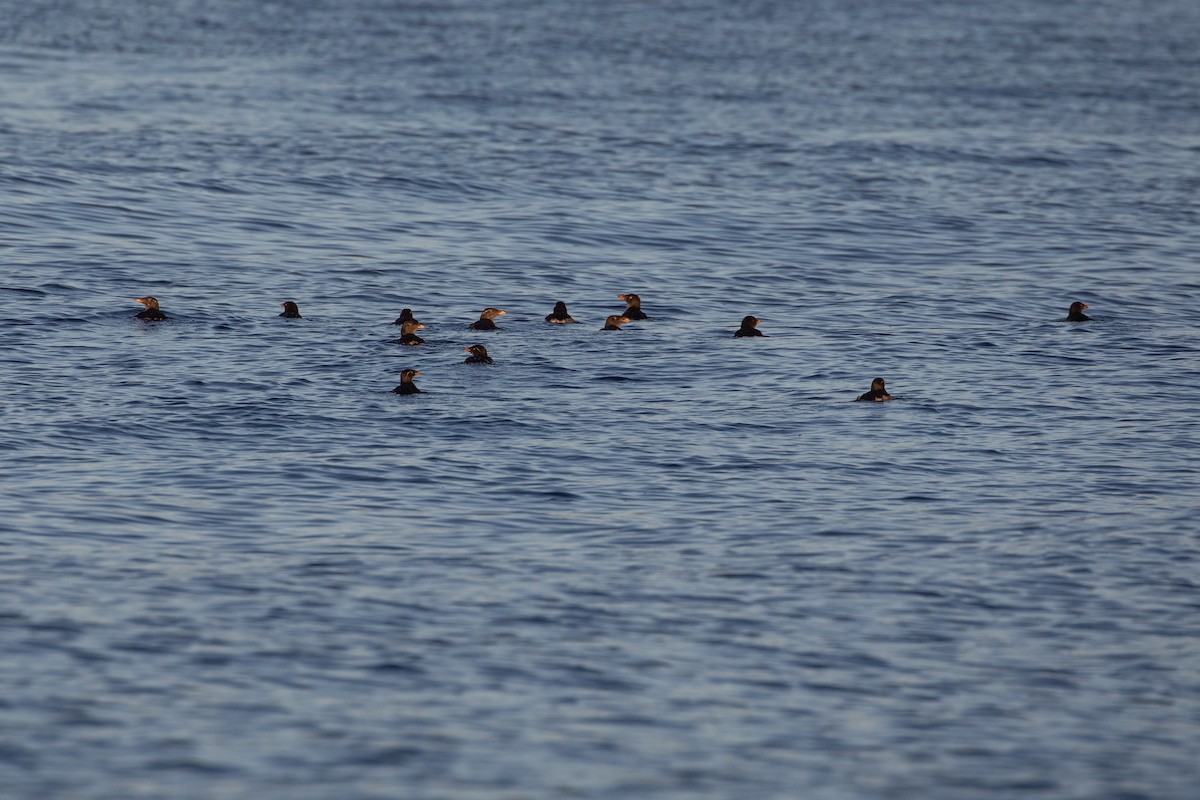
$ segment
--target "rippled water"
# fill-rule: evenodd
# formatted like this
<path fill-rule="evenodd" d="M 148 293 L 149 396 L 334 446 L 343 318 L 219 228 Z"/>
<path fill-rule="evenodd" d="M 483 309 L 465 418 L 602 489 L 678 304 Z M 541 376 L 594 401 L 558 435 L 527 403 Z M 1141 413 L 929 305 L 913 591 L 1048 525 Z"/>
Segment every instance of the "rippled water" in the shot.
<path fill-rule="evenodd" d="M 1189 0 L 1066 2 L 555 2 L 548 0 L 0 3 L 0 466 L 0 785 L 4 798 L 1019 798 L 1192 799 L 1200 782 L 1200 625 L 1196 402 L 1200 232 L 1200 6 Z M 426 324 L 424 346 L 398 348 L 392 319 L 407 306 Z M 653 319 L 599 332 L 631 290 Z M 465 330 L 487 305 L 508 310 L 495 334 Z M 852 404 L 881 375 L 901 402 Z M 134 321 L 143 294 L 160 297 L 168 323 Z M 582 324 L 558 328 L 541 321 L 560 298 Z M 766 339 L 731 338 L 743 315 L 761 316 Z M 420 369 L 418 397 L 391 394 L 404 367 Z M 461 365 L 471 342 L 485 342 L 496 364 Z M 1061 322 L 1073 299 L 1089 304 L 1090 323 Z M 291 298 L 305 318 L 275 316 Z"/>

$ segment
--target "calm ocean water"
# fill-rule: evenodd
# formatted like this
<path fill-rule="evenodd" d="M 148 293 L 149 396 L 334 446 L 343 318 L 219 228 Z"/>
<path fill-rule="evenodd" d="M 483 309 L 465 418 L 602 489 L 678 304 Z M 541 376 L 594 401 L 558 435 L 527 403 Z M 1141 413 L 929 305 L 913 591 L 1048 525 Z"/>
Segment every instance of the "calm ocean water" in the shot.
<path fill-rule="evenodd" d="M 0 797 L 20 800 L 128 798 L 466 799 L 1193 800 L 1200 785 L 1200 501 L 1196 392 L 1200 382 L 1200 5 L 1191 0 L 673 2 L 250 0 L 0 2 Z M 624 292 L 637 292 L 652 320 L 601 333 Z M 407 306 L 425 323 L 425 345 L 399 348 L 392 320 Z M 133 297 L 157 295 L 170 321 L 138 322 Z M 508 310 L 495 334 L 465 329 L 485 305 Z M 853 404 L 879 375 L 901 401 Z M 392 395 L 402 368 L 421 369 L 419 396 Z M 745 314 L 761 316 L 765 339 L 731 337 Z M 484 342 L 496 363 L 463 366 L 463 346 Z M 562 299 L 581 325 L 557 327 L 541 320 Z M 1091 323 L 1062 322 L 1072 300 L 1088 303 Z M 277 318 L 283 300 L 298 301 L 303 320 Z"/>

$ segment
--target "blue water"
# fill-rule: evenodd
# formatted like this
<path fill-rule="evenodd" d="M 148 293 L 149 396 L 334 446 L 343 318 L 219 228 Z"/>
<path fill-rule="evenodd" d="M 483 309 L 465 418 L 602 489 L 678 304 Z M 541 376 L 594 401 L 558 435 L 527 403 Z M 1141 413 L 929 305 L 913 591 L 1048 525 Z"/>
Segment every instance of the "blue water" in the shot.
<path fill-rule="evenodd" d="M 1200 439 L 1194 393 L 1200 385 L 1200 5 L 1192 0 L 613 2 L 567 0 L 0 2 L 0 798 L 560 799 L 1193 800 L 1200 785 Z M 637 292 L 652 320 L 600 333 L 624 292 Z M 424 346 L 399 348 L 392 320 L 407 306 L 426 324 Z M 465 330 L 485 305 L 507 309 L 495 334 Z M 169 322 L 134 321 L 144 294 L 158 296 Z M 421 369 L 419 396 L 392 395 L 402 368 Z M 881 376 L 899 402 L 853 404 Z M 566 300 L 579 326 L 545 325 L 555 300 Z M 757 315 L 768 338 L 732 338 L 744 315 Z M 495 365 L 461 365 L 472 342 L 486 343 Z M 1091 323 L 1061 322 L 1072 300 L 1088 303 Z M 303 320 L 278 319 L 282 301 L 297 300 Z"/>

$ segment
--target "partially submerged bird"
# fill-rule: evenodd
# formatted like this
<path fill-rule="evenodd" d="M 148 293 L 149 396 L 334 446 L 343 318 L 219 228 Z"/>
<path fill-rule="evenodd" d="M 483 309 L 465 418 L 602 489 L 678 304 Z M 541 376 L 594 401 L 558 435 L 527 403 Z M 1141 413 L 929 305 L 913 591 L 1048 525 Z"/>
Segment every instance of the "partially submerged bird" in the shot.
<path fill-rule="evenodd" d="M 601 330 L 620 330 L 622 325 L 631 321 L 628 316 L 616 315 L 611 315 L 606 318 L 605 324 Z"/>
<path fill-rule="evenodd" d="M 1076 301 L 1071 304 L 1066 321 L 1070 321 L 1074 322 L 1091 320 L 1091 317 L 1083 314 L 1083 310 L 1090 307 L 1082 302 Z"/>
<path fill-rule="evenodd" d="M 465 348 L 464 351 L 470 353 L 469 357 L 465 359 L 463 363 L 468 364 L 492 364 L 493 360 L 488 354 L 486 348 L 481 344 L 475 344 Z"/>
<path fill-rule="evenodd" d="M 861 395 L 856 398 L 856 402 L 861 401 L 882 402 L 897 399 L 887 392 L 884 379 L 880 378 L 876 378 L 872 381 L 870 391 Z"/>
<path fill-rule="evenodd" d="M 285 310 L 277 316 L 285 318 L 296 319 L 301 318 L 297 304 L 292 301 L 286 301 L 280 305 Z"/>
<path fill-rule="evenodd" d="M 392 390 L 393 393 L 405 395 L 416 394 L 421 392 L 413 382 L 413 378 L 421 373 L 420 371 L 411 369 L 406 369 L 401 372 L 401 383 Z"/>
<path fill-rule="evenodd" d="M 545 317 L 545 321 L 549 323 L 560 324 L 568 324 L 577 322 L 570 316 L 564 301 L 557 301 L 553 309 L 552 313 Z"/>
<path fill-rule="evenodd" d="M 757 330 L 757 325 L 761 320 L 751 315 L 747 315 L 742 320 L 740 329 L 733 335 L 736 337 L 743 337 L 766 336 L 761 331 Z"/>
<path fill-rule="evenodd" d="M 495 317 L 506 314 L 505 311 L 491 307 L 487 307 L 482 311 L 479 319 L 469 325 L 469 329 L 478 330 L 499 330 L 493 321 Z"/>
<path fill-rule="evenodd" d="M 401 329 L 401 336 L 397 341 L 398 345 L 413 346 L 423 343 L 424 339 L 416 335 L 415 331 L 419 329 L 424 329 L 425 326 L 415 320 L 410 319 L 402 324 Z"/>
<path fill-rule="evenodd" d="M 629 321 L 638 320 L 650 319 L 641 309 L 640 305 L 641 301 L 639 296 L 631 293 L 619 294 L 618 298 L 626 302 L 627 307 L 621 316 L 628 317 Z"/>
<path fill-rule="evenodd" d="M 409 321 L 416 321 L 410 308 L 405 308 L 400 312 L 400 316 L 395 320 L 393 324 L 400 326 Z"/>
<path fill-rule="evenodd" d="M 147 296 L 138 298 L 134 301 L 145 306 L 144 309 L 134 316 L 138 319 L 157 321 L 166 320 L 167 316 L 159 309 L 159 302 L 154 296 Z"/>

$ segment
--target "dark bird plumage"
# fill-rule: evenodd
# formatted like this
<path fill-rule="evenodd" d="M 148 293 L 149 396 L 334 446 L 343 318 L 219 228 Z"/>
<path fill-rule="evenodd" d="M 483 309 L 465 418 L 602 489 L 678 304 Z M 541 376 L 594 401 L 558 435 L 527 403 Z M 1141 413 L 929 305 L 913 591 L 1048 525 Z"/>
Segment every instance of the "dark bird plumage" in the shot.
<path fill-rule="evenodd" d="M 1082 302 L 1077 301 L 1071 304 L 1068 314 L 1067 321 L 1077 322 L 1082 321 L 1088 321 L 1092 318 L 1083 313 L 1083 310 L 1090 307 Z"/>
<path fill-rule="evenodd" d="M 628 317 L 629 321 L 638 320 L 646 320 L 650 318 L 641 310 L 641 301 L 639 296 L 631 293 L 619 294 L 618 298 L 626 302 L 627 306 L 621 316 Z"/>
<path fill-rule="evenodd" d="M 301 318 L 297 304 L 292 301 L 286 301 L 280 305 L 285 310 L 277 316 L 292 319 L 297 319 Z"/>
<path fill-rule="evenodd" d="M 413 378 L 421 373 L 420 371 L 411 369 L 406 369 L 401 372 L 401 383 L 392 390 L 393 393 L 404 395 L 416 394 L 421 392 L 413 382 Z"/>
<path fill-rule="evenodd" d="M 159 302 L 154 296 L 147 296 L 138 298 L 134 301 L 145 306 L 144 309 L 134 316 L 138 319 L 156 321 L 166 320 L 167 316 L 159 309 Z"/>
<path fill-rule="evenodd" d="M 629 317 L 620 315 L 611 315 L 606 318 L 605 324 L 601 330 L 620 330 L 622 325 L 631 321 Z"/>
<path fill-rule="evenodd" d="M 465 348 L 464 351 L 470 353 L 469 357 L 465 359 L 463 363 L 468 364 L 492 364 L 493 360 L 488 354 L 484 345 L 480 344 L 475 344 Z"/>
<path fill-rule="evenodd" d="M 401 329 L 401 336 L 396 342 L 401 345 L 412 346 L 421 344 L 425 341 L 414 333 L 417 330 L 426 327 L 415 320 L 410 319 L 402 324 Z"/>
<path fill-rule="evenodd" d="M 736 337 L 743 337 L 766 336 L 761 331 L 757 330 L 757 325 L 761 320 L 751 315 L 747 315 L 742 320 L 740 329 L 733 335 Z"/>
<path fill-rule="evenodd" d="M 564 301 L 557 301 L 553 309 L 552 313 L 545 317 L 545 321 L 549 323 L 560 324 L 568 324 L 577 322 L 570 316 Z"/>
<path fill-rule="evenodd" d="M 487 307 L 482 311 L 479 319 L 469 325 L 469 329 L 478 330 L 499 330 L 493 321 L 496 316 L 507 314 L 505 311 L 491 307 Z"/>
<path fill-rule="evenodd" d="M 405 308 L 400 312 L 400 316 L 395 320 L 393 324 L 400 326 L 409 321 L 416 321 L 410 308 Z"/>
<path fill-rule="evenodd" d="M 857 397 L 856 401 L 882 402 L 897 399 L 887 392 L 884 379 L 880 378 L 875 378 L 872 382 L 870 391 Z"/>

